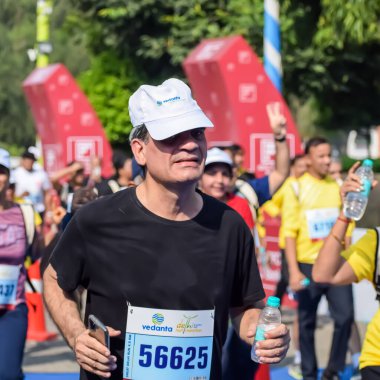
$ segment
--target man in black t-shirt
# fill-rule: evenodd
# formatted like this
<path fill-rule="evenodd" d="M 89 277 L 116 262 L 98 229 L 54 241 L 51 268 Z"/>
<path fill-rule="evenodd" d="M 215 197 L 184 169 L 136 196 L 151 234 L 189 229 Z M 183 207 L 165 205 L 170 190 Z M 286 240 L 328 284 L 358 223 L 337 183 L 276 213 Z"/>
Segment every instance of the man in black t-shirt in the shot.
<path fill-rule="evenodd" d="M 226 336 L 229 312 L 241 338 L 252 344 L 258 316 L 265 296 L 253 251 L 253 242 L 251 234 L 241 217 L 227 206 L 197 191 L 196 186 L 204 168 L 206 152 L 205 128 L 213 126 L 194 100 L 187 85 L 176 79 L 169 79 L 159 86 L 142 85 L 130 98 L 129 108 L 133 129 L 130 138 L 135 160 L 144 168 L 145 180 L 139 185 L 102 198 L 82 208 L 72 219 L 54 251 L 49 265 L 44 275 L 44 297 L 51 314 L 75 354 L 81 369 L 81 379 L 95 379 L 99 376 L 115 379 L 154 380 L 208 379 L 217 380 L 221 379 L 221 349 Z M 90 336 L 79 315 L 73 293 L 78 286 L 87 288 L 86 321 L 91 313 L 107 325 L 112 340 L 109 349 Z M 290 336 L 284 324 L 266 333 L 266 340 L 261 342 L 258 353 L 263 363 L 277 363 L 286 355 Z"/>

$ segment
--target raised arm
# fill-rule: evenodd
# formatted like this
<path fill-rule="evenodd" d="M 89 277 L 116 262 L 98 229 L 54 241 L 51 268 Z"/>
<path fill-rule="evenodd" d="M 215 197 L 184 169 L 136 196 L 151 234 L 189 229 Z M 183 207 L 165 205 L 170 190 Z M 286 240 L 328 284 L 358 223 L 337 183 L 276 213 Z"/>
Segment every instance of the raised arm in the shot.
<path fill-rule="evenodd" d="M 270 193 L 273 195 L 285 180 L 289 174 L 290 165 L 289 148 L 286 139 L 286 118 L 281 112 L 281 104 L 278 102 L 267 104 L 267 112 L 270 124 L 273 131 L 275 143 L 275 169 L 269 174 L 269 185 Z"/>
<path fill-rule="evenodd" d="M 63 178 L 68 177 L 66 176 L 71 176 L 74 174 L 79 170 L 83 169 L 84 167 L 82 163 L 78 162 L 74 162 L 69 166 L 67 166 L 51 174 L 49 180 L 55 185 Z"/>
<path fill-rule="evenodd" d="M 344 250 L 347 242 L 347 240 L 345 236 L 350 222 L 344 215 L 342 211 L 337 220 L 330 233 L 324 242 L 313 268 L 312 274 L 314 281 L 318 282 L 334 284 L 335 285 L 343 285 L 352 283 L 357 281 L 358 279 L 351 266 L 341 255 L 342 250 Z M 342 202 L 348 192 L 361 191 L 362 187 L 359 177 L 355 175 L 355 171 L 361 163 L 356 163 L 350 170 L 346 179 L 341 188 L 341 194 Z M 376 186 L 376 181 L 374 181 L 372 186 Z"/>

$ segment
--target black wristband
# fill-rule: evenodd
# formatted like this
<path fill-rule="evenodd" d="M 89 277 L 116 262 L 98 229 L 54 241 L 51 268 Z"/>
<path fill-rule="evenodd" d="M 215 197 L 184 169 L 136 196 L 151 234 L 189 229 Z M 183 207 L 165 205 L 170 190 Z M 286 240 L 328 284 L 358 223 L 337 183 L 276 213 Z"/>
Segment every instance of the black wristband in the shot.
<path fill-rule="evenodd" d="M 280 137 L 276 137 L 274 138 L 276 142 L 282 142 L 286 141 L 286 135 L 284 135 Z"/>

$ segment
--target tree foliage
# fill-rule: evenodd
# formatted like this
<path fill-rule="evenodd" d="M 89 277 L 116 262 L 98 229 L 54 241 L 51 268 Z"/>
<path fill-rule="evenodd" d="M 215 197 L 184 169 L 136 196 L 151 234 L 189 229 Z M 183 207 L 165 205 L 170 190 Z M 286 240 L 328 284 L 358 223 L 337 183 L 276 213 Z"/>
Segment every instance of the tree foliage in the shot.
<path fill-rule="evenodd" d="M 53 48 L 51 62 L 62 62 L 76 75 L 98 114 L 112 143 L 123 142 L 130 128 L 127 110 L 127 101 L 131 91 L 143 82 L 158 83 L 170 76 L 185 77 L 180 64 L 201 39 L 240 34 L 248 41 L 258 55 L 262 57 L 264 0 L 54 0 L 51 29 Z M 380 41 L 380 2 L 376 0 L 281 0 L 282 53 L 284 76 L 284 94 L 292 108 L 303 134 L 310 135 L 318 128 L 346 127 L 351 128 L 379 123 L 380 117 Z M 21 89 L 21 83 L 32 70 L 35 65 L 27 59 L 26 50 L 34 45 L 36 0 L 1 0 L 0 5 L 0 113 L 0 141 L 22 145 L 31 143 L 34 137 L 33 125 Z"/>
<path fill-rule="evenodd" d="M 128 142 L 128 137 L 131 127 L 128 111 L 128 99 L 137 85 L 135 70 L 132 65 L 126 62 L 122 62 L 111 52 L 107 52 L 95 57 L 92 62 L 91 68 L 80 75 L 79 82 L 83 89 L 88 95 L 89 100 L 95 109 L 105 128 L 108 139 L 115 145 L 124 145 Z"/>
<path fill-rule="evenodd" d="M 22 83 L 34 68 L 36 63 L 30 61 L 26 51 L 33 48 L 35 44 L 36 26 L 36 0 L 0 0 L 0 116 L 0 142 L 9 146 L 25 146 L 34 144 L 36 136 L 33 121 L 22 90 Z M 71 9 L 70 4 L 63 0 L 56 0 L 53 14 L 51 18 L 52 30 L 51 37 L 53 48 L 50 62 L 62 62 L 75 74 L 87 69 L 89 64 L 88 54 L 85 45 L 85 33 L 78 28 L 75 34 L 65 27 L 67 17 Z"/>
<path fill-rule="evenodd" d="M 17 2 L 10 0 L 5 0 L 0 2 L 0 84 L 0 141 L 11 144 L 13 143 L 26 144 L 33 140 L 34 135 L 30 120 L 22 92 L 20 87 L 27 71 L 32 69 L 33 65 L 29 64 L 25 49 L 32 46 L 34 26 L 32 14 L 33 2 L 24 0 Z"/>
<path fill-rule="evenodd" d="M 380 53 L 380 39 L 379 30 L 380 2 L 376 0 L 302 0 L 298 1 L 282 0 L 281 7 L 282 49 L 285 96 L 296 111 L 309 107 L 310 114 L 315 115 L 313 123 L 326 128 L 336 126 L 348 128 L 376 123 L 380 121 L 380 108 L 376 106 L 380 99 L 379 74 Z M 82 24 L 90 37 L 90 48 L 96 54 L 105 49 L 114 51 L 121 59 L 127 59 L 138 63 L 141 71 L 151 83 L 156 83 L 169 76 L 183 77 L 181 62 L 202 39 L 237 34 L 243 35 L 258 54 L 262 56 L 263 0 L 168 0 L 164 2 L 156 0 L 76 0 L 72 0 L 74 6 L 81 16 Z"/>

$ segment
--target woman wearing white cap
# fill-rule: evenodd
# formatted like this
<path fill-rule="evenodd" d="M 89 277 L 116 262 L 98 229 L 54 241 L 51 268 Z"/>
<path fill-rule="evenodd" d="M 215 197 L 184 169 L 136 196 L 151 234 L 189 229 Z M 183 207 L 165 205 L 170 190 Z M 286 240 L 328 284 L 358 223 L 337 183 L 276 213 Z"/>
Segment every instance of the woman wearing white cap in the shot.
<path fill-rule="evenodd" d="M 218 148 L 208 149 L 204 173 L 199 184 L 202 191 L 207 194 L 227 204 L 228 205 L 240 214 L 250 229 L 252 230 L 254 226 L 254 220 L 247 200 L 230 192 L 232 186 L 233 168 L 233 163 L 229 155 L 225 152 Z"/>
<path fill-rule="evenodd" d="M 25 290 L 26 270 L 24 266 L 25 259 L 28 248 L 28 238 L 23 213 L 20 207 L 7 199 L 7 190 L 9 185 L 10 171 L 10 156 L 8 152 L 0 148 L 0 267 L 0 377 L 3 379 L 9 379 L 16 380 L 24 378 L 21 368 L 27 330 L 27 318 L 28 310 L 26 305 Z M 33 209 L 31 209 L 31 219 L 34 220 Z"/>
<path fill-rule="evenodd" d="M 199 186 L 203 192 L 225 203 L 238 212 L 252 232 L 254 225 L 254 220 L 247 200 L 230 192 L 232 186 L 233 168 L 233 164 L 232 160 L 228 154 L 219 148 L 213 148 L 208 150 L 205 165 L 204 173 L 200 181 Z M 249 359 L 250 347 L 237 336 L 232 327 L 228 332 L 228 337 L 223 349 L 223 380 L 238 379 L 252 379 L 258 365 Z M 239 362 L 234 363 L 237 359 Z"/>

